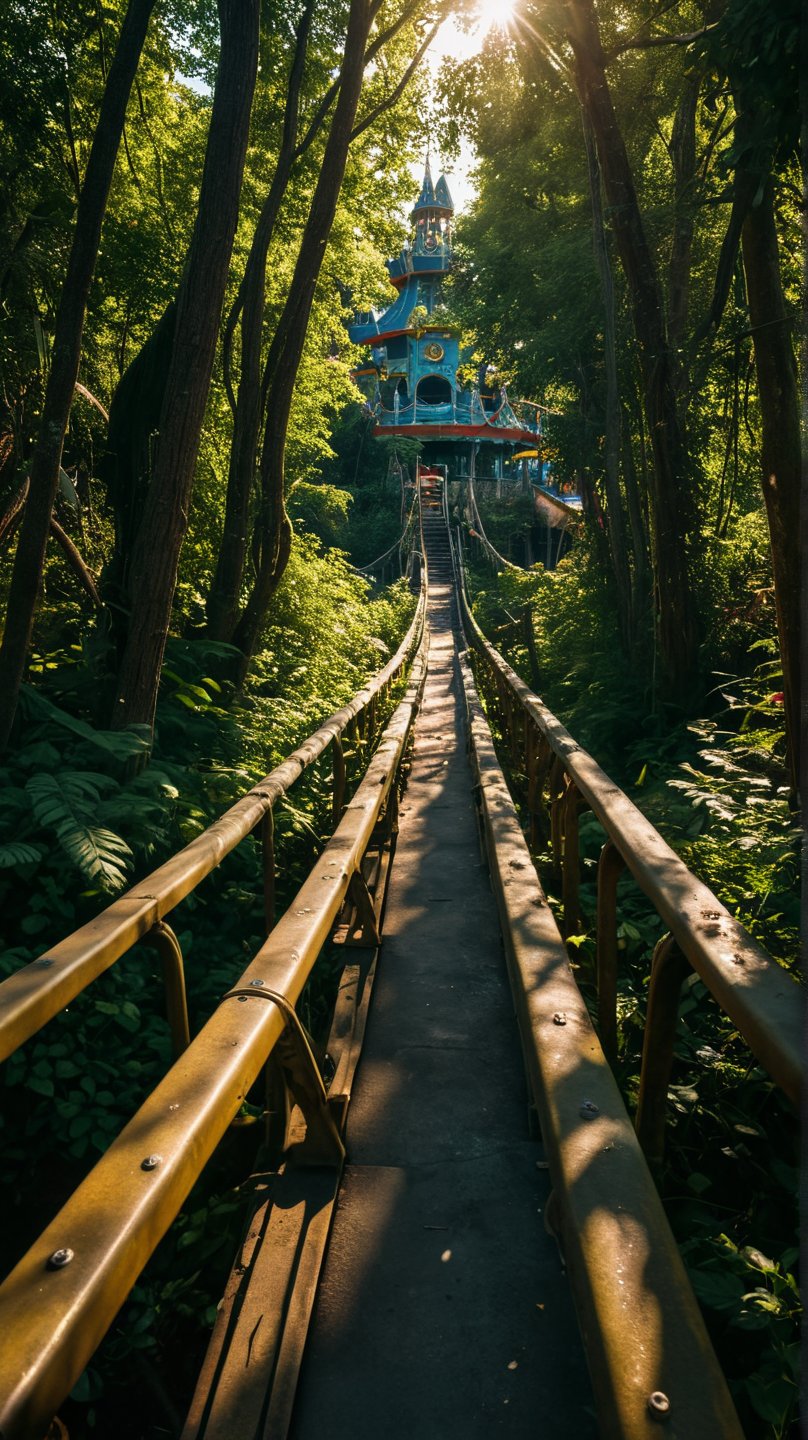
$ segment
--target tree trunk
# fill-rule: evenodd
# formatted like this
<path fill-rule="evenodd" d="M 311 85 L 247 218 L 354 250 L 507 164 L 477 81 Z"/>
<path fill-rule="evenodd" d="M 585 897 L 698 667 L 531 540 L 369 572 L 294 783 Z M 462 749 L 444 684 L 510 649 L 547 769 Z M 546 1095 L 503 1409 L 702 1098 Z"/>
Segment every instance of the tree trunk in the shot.
<path fill-rule="evenodd" d="M 190 500 L 238 212 L 258 54 L 260 0 L 219 0 L 221 49 L 197 215 L 186 268 L 178 299 L 176 326 L 151 483 L 131 562 L 128 590 L 132 607 L 126 644 L 121 665 L 112 723 L 117 729 L 132 724 L 153 725 L 161 665 L 168 631 L 181 547 L 187 529 Z"/>
<path fill-rule="evenodd" d="M 607 505 L 607 534 L 616 590 L 619 631 L 624 647 L 630 650 L 633 635 L 631 582 L 619 482 L 620 460 L 621 416 L 617 360 L 615 291 L 604 222 L 600 173 L 594 136 L 585 110 L 582 116 L 588 166 L 588 172 L 593 225 L 593 243 L 602 292 L 604 320 L 604 352 L 606 384 L 604 476 Z"/>
<path fill-rule="evenodd" d="M 789 770 L 794 791 L 798 791 L 800 768 L 800 657 L 801 635 L 800 612 L 801 588 L 800 521 L 801 459 L 800 416 L 797 373 L 780 273 L 779 254 L 773 199 L 772 180 L 767 181 L 758 204 L 750 208 L 743 227 L 742 250 L 752 332 L 762 425 L 761 463 L 763 492 L 770 530 L 778 630 L 784 681 L 784 703 Z"/>
<path fill-rule="evenodd" d="M 648 538 L 643 515 L 639 484 L 635 462 L 630 417 L 627 411 L 624 417 L 623 438 L 623 468 L 633 555 L 633 587 L 634 642 L 636 646 L 644 627 L 644 618 L 649 612 L 649 600 L 650 594 L 648 552 Z"/>
<path fill-rule="evenodd" d="M 225 337 L 225 367 L 229 370 L 229 352 L 239 307 L 241 311 L 241 346 L 239 383 L 235 405 L 222 538 L 207 604 L 208 630 L 213 639 L 229 641 L 237 624 L 249 537 L 249 507 L 256 467 L 262 417 L 261 343 L 264 314 L 267 255 L 295 159 L 300 95 L 314 1 L 309 0 L 298 24 L 288 83 L 281 146 L 267 199 L 260 213 L 239 294 L 228 318 Z"/>
<path fill-rule="evenodd" d="M 291 526 L 284 505 L 284 462 L 286 437 L 294 390 L 316 286 L 339 197 L 363 80 L 366 43 L 374 12 L 369 0 L 351 0 L 343 61 L 340 73 L 339 92 L 318 180 L 305 228 L 290 291 L 271 346 L 267 364 L 266 424 L 261 457 L 261 497 L 257 528 L 259 555 L 256 579 L 233 639 L 244 656 L 242 675 L 256 649 L 269 602 L 283 574 L 291 548 Z"/>
<path fill-rule="evenodd" d="M 119 649 L 126 641 L 126 595 L 130 563 L 144 511 L 151 477 L 155 437 L 159 430 L 174 337 L 177 301 L 171 300 L 154 329 L 122 374 L 110 403 L 106 450 L 97 468 L 113 513 L 115 535 L 112 553 L 104 569 L 101 586 Z"/>
<path fill-rule="evenodd" d="M 78 205 L 73 240 L 57 312 L 51 367 L 47 383 L 37 441 L 32 460 L 29 492 L 16 553 L 8 603 L 6 624 L 0 655 L 0 752 L 8 742 L 24 671 L 44 562 L 52 510 L 57 488 L 63 445 L 78 373 L 85 314 L 115 162 L 121 139 L 128 100 L 155 0 L 130 0 L 109 70 Z"/>
<path fill-rule="evenodd" d="M 808 615 L 808 11 L 804 5 L 799 33 L 799 55 L 802 61 L 799 71 L 799 160 L 802 170 L 802 341 L 799 353 L 801 376 L 801 403 L 800 407 L 802 443 L 802 483 L 799 510 L 799 556 L 802 568 L 802 615 Z M 799 796 L 801 803 L 802 835 L 808 835 L 808 623 L 802 626 L 802 647 L 799 653 L 799 673 L 801 680 L 799 687 Z M 801 928 L 802 955 L 808 955 L 808 845 L 803 842 L 802 849 L 802 920 Z"/>
<path fill-rule="evenodd" d="M 692 251 L 694 231 L 695 201 L 694 191 L 696 158 L 696 111 L 702 76 L 695 74 L 686 77 L 674 117 L 670 148 L 674 173 L 675 193 L 675 209 L 672 241 L 668 269 L 668 317 L 669 343 L 673 354 L 677 387 L 684 400 L 688 387 L 688 373 L 684 355 L 688 324 Z"/>
<path fill-rule="evenodd" d="M 642 376 L 644 404 L 653 451 L 652 484 L 655 559 L 658 582 L 658 633 L 665 689 L 671 699 L 680 700 L 691 692 L 698 672 L 698 622 L 695 601 L 690 585 L 687 542 L 697 535 L 685 444 L 677 410 L 675 372 L 666 330 L 663 296 L 655 261 L 646 237 L 624 139 L 618 125 L 606 77 L 604 55 L 592 0 L 568 0 L 569 39 L 573 50 L 577 89 L 596 140 L 604 189 L 618 251 L 626 277 Z"/>

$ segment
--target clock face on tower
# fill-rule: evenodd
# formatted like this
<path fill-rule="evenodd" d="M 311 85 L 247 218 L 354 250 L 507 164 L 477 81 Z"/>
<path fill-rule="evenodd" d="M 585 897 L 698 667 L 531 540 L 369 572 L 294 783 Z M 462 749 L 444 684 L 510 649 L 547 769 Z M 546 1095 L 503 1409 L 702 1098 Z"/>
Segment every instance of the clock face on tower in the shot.
<path fill-rule="evenodd" d="M 426 344 L 423 352 L 426 359 L 434 362 L 438 362 L 443 359 L 445 353 L 444 348 L 438 341 L 433 341 Z"/>

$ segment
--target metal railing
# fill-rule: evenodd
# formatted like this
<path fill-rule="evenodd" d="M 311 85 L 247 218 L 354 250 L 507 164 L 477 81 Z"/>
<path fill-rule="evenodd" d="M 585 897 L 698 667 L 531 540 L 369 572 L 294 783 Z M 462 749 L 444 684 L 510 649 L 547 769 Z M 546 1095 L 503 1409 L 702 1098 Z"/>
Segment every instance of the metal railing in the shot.
<path fill-rule="evenodd" d="M 537 1115 L 553 1188 L 544 1212 L 546 1228 L 557 1238 L 568 1272 L 594 1390 L 599 1432 L 606 1440 L 652 1440 L 667 1422 L 670 1434 L 690 1440 L 742 1440 L 742 1431 L 646 1161 L 568 961 L 564 945 L 533 864 L 497 755 L 466 652 L 461 658 L 472 766 L 491 878 L 497 902 L 530 1092 Z"/>
<path fill-rule="evenodd" d="M 474 476 L 470 475 L 468 479 L 468 495 L 472 521 L 475 527 L 474 534 L 481 544 L 486 555 L 494 567 L 513 570 L 523 569 L 501 555 L 488 538 L 478 507 L 474 480 Z"/>
<path fill-rule="evenodd" d="M 294 1009 L 323 946 L 335 930 L 345 903 L 350 901 L 378 944 L 378 931 L 362 862 L 384 821 L 388 840 L 396 819 L 398 776 L 427 673 L 424 590 L 415 620 L 398 654 L 372 682 L 209 830 L 103 914 L 48 953 L 49 967 L 25 966 L 26 983 L 2 986 L 8 1004 L 2 1033 L 6 1055 L 145 934 L 237 844 L 270 814 L 272 804 L 329 744 L 334 745 L 334 832 L 293 902 L 211 1016 L 164 1077 L 55 1218 L 0 1287 L 0 1428 L 4 1440 L 40 1440 L 60 1402 L 71 1389 L 282 1037 L 292 1050 L 293 1093 L 307 1120 L 308 1163 L 341 1165 L 344 1154 L 338 1123 L 345 1097 L 326 1091 Z M 363 777 L 342 815 L 345 780 L 340 738 L 350 723 L 369 712 L 415 651 L 409 681 Z"/>
<path fill-rule="evenodd" d="M 648 1165 L 661 1157 L 679 994 L 685 975 L 694 969 L 770 1074 L 794 1101 L 799 1097 L 802 1069 L 800 987 L 753 940 L 488 642 L 471 614 L 458 539 L 455 548 L 460 612 L 469 650 L 460 658 L 483 834 L 509 965 L 528 1078 L 554 1187 L 545 1214 L 567 1263 L 596 1399 L 600 1433 L 612 1440 L 651 1440 L 663 1422 L 688 1440 L 740 1440 L 742 1431 Z M 566 934 L 578 930 L 579 809 L 590 807 L 607 834 L 598 870 L 597 961 L 599 1036 L 592 1023 L 505 780 L 473 673 L 497 718 L 510 763 L 526 774 L 531 846 L 550 838 L 556 868 L 562 875 Z M 632 1125 L 610 1066 L 616 1050 L 617 881 L 628 870 L 670 930 L 654 951 L 636 1125 Z"/>
<path fill-rule="evenodd" d="M 599 1034 L 607 1057 L 615 1059 L 617 1040 L 617 884 L 627 870 L 655 909 L 669 933 L 656 948 L 652 964 L 636 1130 L 650 1160 L 659 1160 L 664 1146 L 665 1110 L 677 1016 L 679 990 L 688 973 L 695 971 L 769 1074 L 795 1105 L 799 1103 L 803 1073 L 802 1038 L 802 993 L 797 981 L 770 957 L 704 883 L 695 876 L 644 815 L 576 741 L 488 641 L 473 617 L 461 569 L 460 602 L 466 636 L 477 658 L 482 685 L 494 701 L 511 758 L 526 774 L 531 840 L 535 847 L 548 830 L 555 869 L 561 874 L 565 933 L 574 934 L 580 929 L 578 819 L 582 810 L 591 810 L 607 835 L 598 863 L 597 896 L 596 973 Z"/>
<path fill-rule="evenodd" d="M 346 782 L 343 739 L 347 734 L 367 744 L 376 725 L 376 713 L 422 640 L 427 592 L 423 583 L 413 622 L 396 654 L 349 703 L 330 717 L 279 765 L 192 842 L 110 904 L 96 917 L 0 983 L 0 1061 L 4 1060 L 140 941 L 154 946 L 160 954 L 175 1055 L 182 1052 L 189 1040 L 183 959 L 179 941 L 165 919 L 241 842 L 257 831 L 262 843 L 265 921 L 269 931 L 275 919 L 275 854 L 273 805 L 292 788 L 303 772 L 331 746 L 333 763 L 332 816 L 335 826 L 342 812 Z"/>
<path fill-rule="evenodd" d="M 384 427 L 424 423 L 487 426 L 495 431 L 502 428 L 519 430 L 536 438 L 540 433 L 540 423 L 535 413 L 538 407 L 533 407 L 534 415 L 524 414 L 520 419 L 508 398 L 500 399 L 494 408 L 487 410 L 477 388 L 470 391 L 455 392 L 452 400 L 432 404 L 417 397 L 402 403 L 399 399 L 391 410 L 379 403 L 375 411 L 378 424 Z M 524 404 L 515 400 L 514 405 Z"/>

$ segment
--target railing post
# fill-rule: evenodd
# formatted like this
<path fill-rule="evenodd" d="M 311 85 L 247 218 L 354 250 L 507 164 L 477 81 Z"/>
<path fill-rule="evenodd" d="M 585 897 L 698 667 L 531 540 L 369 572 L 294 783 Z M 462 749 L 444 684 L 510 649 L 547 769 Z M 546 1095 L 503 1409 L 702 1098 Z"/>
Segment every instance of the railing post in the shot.
<path fill-rule="evenodd" d="M 261 825 L 262 864 L 265 925 L 268 935 L 275 923 L 275 856 L 274 833 L 274 812 L 271 806 L 262 818 Z"/>
<path fill-rule="evenodd" d="M 182 1054 L 190 1043 L 190 1035 L 182 951 L 176 934 L 166 922 L 158 921 L 143 938 L 143 943 L 156 950 L 161 963 L 166 999 L 167 1016 L 172 1038 L 172 1048 L 175 1058 Z"/>
<path fill-rule="evenodd" d="M 579 904 L 580 861 L 579 852 L 579 811 L 586 806 L 574 783 L 569 779 L 563 801 L 563 878 L 564 932 L 565 938 L 580 931 L 582 923 Z"/>
<path fill-rule="evenodd" d="M 550 804 L 552 865 L 553 875 L 556 882 L 562 877 L 562 849 L 563 825 L 562 808 L 564 796 L 564 783 L 565 771 L 563 761 L 556 755 L 551 763 L 548 779 L 548 787 Z"/>
<path fill-rule="evenodd" d="M 681 987 L 691 968 L 670 934 L 658 941 L 652 960 L 637 1112 L 635 1126 L 640 1144 L 651 1167 L 658 1167 L 663 1159 L 667 1096 L 671 1072 Z"/>
<path fill-rule="evenodd" d="M 545 801 L 545 787 L 552 759 L 552 752 L 546 739 L 528 713 L 529 733 L 531 739 L 527 742 L 530 756 L 530 769 L 528 773 L 528 805 L 530 816 L 530 842 L 532 848 L 538 850 L 544 846 L 549 836 L 549 820 L 548 807 Z"/>
<path fill-rule="evenodd" d="M 601 1044 L 609 1063 L 614 1065 L 617 1057 L 617 980 L 618 958 L 617 933 L 617 883 L 625 868 L 625 861 L 613 841 L 608 840 L 602 848 L 598 864 L 597 881 L 597 924 L 596 959 L 598 1022 Z"/>
<path fill-rule="evenodd" d="M 518 732 L 519 728 L 518 715 L 521 709 L 510 687 L 506 684 L 508 737 L 511 765 L 514 771 L 519 762 L 521 749 Z"/>
<path fill-rule="evenodd" d="M 538 692 L 540 684 L 540 673 L 533 622 L 533 606 L 528 604 L 524 607 L 523 619 L 524 636 L 528 655 L 530 674 L 530 682 L 534 692 Z"/>
<path fill-rule="evenodd" d="M 342 816 L 345 796 L 346 771 L 343 747 L 340 736 L 335 735 L 332 744 L 333 767 L 332 810 L 332 828 L 336 829 Z"/>

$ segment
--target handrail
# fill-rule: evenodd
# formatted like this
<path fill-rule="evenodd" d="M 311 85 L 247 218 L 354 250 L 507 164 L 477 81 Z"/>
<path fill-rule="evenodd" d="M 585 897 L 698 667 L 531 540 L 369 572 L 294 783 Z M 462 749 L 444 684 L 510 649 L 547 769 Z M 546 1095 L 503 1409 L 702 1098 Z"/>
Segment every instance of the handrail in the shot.
<path fill-rule="evenodd" d="M 348 725 L 374 704 L 376 697 L 399 675 L 420 642 L 424 630 L 426 588 L 423 582 L 416 613 L 400 648 L 384 668 L 263 779 L 196 838 L 73 933 L 0 983 L 0 1062 L 5 1059 L 139 941 L 144 939 L 226 856 L 268 817 L 276 800 L 288 792 L 302 773 L 333 743 L 337 746 Z"/>
<path fill-rule="evenodd" d="M 619 789 L 486 639 L 472 613 L 464 583 L 460 583 L 460 602 L 466 636 L 503 688 L 509 692 L 568 777 L 568 795 L 556 784 L 556 803 L 563 803 L 569 820 L 579 797 L 594 813 L 619 856 L 666 925 L 679 948 L 770 1075 L 795 1104 L 799 1103 L 803 1077 L 802 1032 L 803 1008 L 799 984 L 764 951 L 705 884 L 697 878 L 628 797 Z M 573 821 L 571 830 L 576 844 L 567 864 L 577 867 L 577 824 Z"/>
<path fill-rule="evenodd" d="M 599 1433 L 607 1440 L 653 1440 L 669 1421 L 671 1433 L 688 1440 L 742 1440 L 742 1431 L 656 1188 L 569 964 L 564 945 L 534 867 L 494 749 L 491 733 L 480 703 L 466 652 L 459 661 L 468 717 L 469 744 L 492 883 L 497 902 L 531 1092 L 554 1188 L 545 1207 L 545 1225 L 559 1242 L 568 1270 L 596 1401 Z"/>
<path fill-rule="evenodd" d="M 155 1248 L 163 1237 L 285 1029 L 287 1010 L 297 1002 L 325 940 L 330 935 L 397 776 L 421 697 L 426 671 L 426 642 L 422 637 L 406 691 L 343 818 L 294 901 L 213 1015 L 0 1288 L 0 1434 L 7 1440 L 38 1440 L 85 1366 Z"/>

